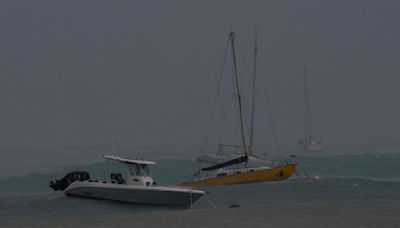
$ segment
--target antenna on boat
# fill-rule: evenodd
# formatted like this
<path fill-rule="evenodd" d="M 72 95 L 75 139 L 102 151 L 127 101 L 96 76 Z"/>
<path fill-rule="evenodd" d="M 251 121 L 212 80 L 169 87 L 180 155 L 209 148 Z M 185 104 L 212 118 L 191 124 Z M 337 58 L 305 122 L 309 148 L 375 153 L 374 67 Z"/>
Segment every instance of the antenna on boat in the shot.
<path fill-rule="evenodd" d="M 120 156 L 120 150 L 118 142 L 118 140 L 114 140 L 114 144 L 116 148 L 118 156 L 119 154 Z"/>

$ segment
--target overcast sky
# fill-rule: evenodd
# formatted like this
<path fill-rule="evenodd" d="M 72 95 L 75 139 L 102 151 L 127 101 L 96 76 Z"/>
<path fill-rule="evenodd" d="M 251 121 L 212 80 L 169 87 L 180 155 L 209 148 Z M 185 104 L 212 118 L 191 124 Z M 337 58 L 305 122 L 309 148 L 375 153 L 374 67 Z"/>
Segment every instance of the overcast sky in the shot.
<path fill-rule="evenodd" d="M 249 53 L 253 44 L 253 24 L 259 25 L 259 46 L 258 71 L 261 83 L 265 83 L 269 91 L 271 106 L 277 131 L 282 141 L 295 143 L 302 137 L 304 124 L 303 77 L 303 66 L 307 66 L 313 118 L 315 132 L 325 141 L 384 138 L 400 138 L 400 106 L 400 44 L 400 3 L 396 1 L 319 1 L 232 1 L 98 1 L 26 1 L 2 0 L 0 7 L 0 146 L 17 146 L 108 145 L 117 140 L 124 145 L 163 145 L 198 144 L 201 139 L 201 126 L 210 109 L 215 93 L 218 72 L 222 61 L 226 39 L 230 29 L 236 32 L 240 46 Z M 267 141 L 272 141 L 271 131 L 266 123 L 260 120 L 258 132 Z"/>

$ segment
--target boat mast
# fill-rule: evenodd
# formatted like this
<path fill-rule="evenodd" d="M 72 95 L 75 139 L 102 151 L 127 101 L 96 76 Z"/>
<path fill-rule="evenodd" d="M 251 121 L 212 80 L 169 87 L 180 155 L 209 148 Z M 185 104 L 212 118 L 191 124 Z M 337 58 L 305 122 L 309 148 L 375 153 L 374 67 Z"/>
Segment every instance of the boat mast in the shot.
<path fill-rule="evenodd" d="M 246 139 L 245 141 L 244 126 L 243 116 L 242 103 L 242 98 L 240 93 L 239 78 L 238 71 L 238 67 L 236 55 L 235 42 L 235 33 L 233 32 L 232 31 L 229 35 L 231 43 L 233 60 L 235 75 L 235 79 L 236 89 L 238 100 L 239 110 L 240 124 L 241 136 L 243 151 L 243 152 L 247 157 Z M 247 163 L 246 161 L 246 165 L 247 167 Z"/>
<path fill-rule="evenodd" d="M 248 151 L 250 155 L 252 152 L 254 132 L 254 128 L 255 112 L 255 92 L 257 64 L 257 54 L 258 48 L 257 44 L 258 30 L 258 26 L 254 24 L 255 34 L 254 53 L 254 59 L 253 72 L 252 91 L 252 104 L 250 128 L 249 147 Z"/>
<path fill-rule="evenodd" d="M 309 96 L 308 86 L 307 71 L 306 67 L 304 67 L 304 79 L 305 97 L 306 110 L 305 117 L 305 133 L 306 141 L 310 135 L 311 136 L 312 123 L 310 107 Z"/>

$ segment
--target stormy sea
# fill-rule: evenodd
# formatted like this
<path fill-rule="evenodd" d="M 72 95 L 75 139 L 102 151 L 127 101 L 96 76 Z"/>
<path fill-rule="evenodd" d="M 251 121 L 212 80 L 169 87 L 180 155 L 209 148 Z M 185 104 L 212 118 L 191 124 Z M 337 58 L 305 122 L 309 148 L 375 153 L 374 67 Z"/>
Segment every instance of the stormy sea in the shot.
<path fill-rule="evenodd" d="M 219 227 L 292 227 L 296 225 L 311 227 L 352 227 L 356 226 L 369 227 L 397 227 L 400 221 L 400 144 L 395 144 L 350 143 L 329 145 L 322 152 L 302 153 L 293 148 L 288 150 L 288 154 L 295 154 L 298 165 L 297 173 L 285 181 L 200 188 L 208 193 L 194 204 L 192 208 L 176 208 L 141 206 L 109 201 L 67 197 L 61 191 L 53 191 L 48 185 L 51 180 L 60 179 L 68 172 L 78 170 L 88 171 L 93 179 L 108 179 L 111 172 L 125 173 L 125 167 L 102 159 L 102 155 L 109 154 L 150 159 L 158 163 L 152 167 L 153 178 L 160 185 L 173 185 L 188 179 L 200 168 L 207 165 L 194 161 L 197 154 L 192 147 L 165 148 L 161 147 L 145 148 L 124 148 L 118 152 L 106 147 L 21 148 L 1 148 L 0 173 L 0 227 L 23 227 L 27 226 L 48 227 L 92 226 L 105 227 L 113 225 L 147 227 Z M 319 180 L 308 179 L 307 176 L 319 176 Z"/>

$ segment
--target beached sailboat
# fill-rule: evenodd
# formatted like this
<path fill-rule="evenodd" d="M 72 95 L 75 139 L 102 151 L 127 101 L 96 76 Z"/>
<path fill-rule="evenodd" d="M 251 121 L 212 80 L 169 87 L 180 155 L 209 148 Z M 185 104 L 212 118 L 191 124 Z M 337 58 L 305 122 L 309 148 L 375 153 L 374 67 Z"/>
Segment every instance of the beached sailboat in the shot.
<path fill-rule="evenodd" d="M 241 95 L 239 75 L 235 42 L 235 33 L 231 32 L 229 35 L 229 42 L 231 47 L 234 70 L 234 80 L 238 106 L 240 131 L 240 156 L 230 160 L 214 165 L 207 167 L 201 169 L 199 173 L 215 171 L 214 173 L 208 174 L 204 177 L 201 177 L 181 183 L 180 185 L 187 186 L 211 186 L 229 184 L 241 184 L 265 181 L 274 181 L 286 179 L 292 175 L 296 168 L 297 163 L 291 161 L 291 158 L 281 162 L 282 164 L 271 167 L 266 166 L 258 167 L 248 167 L 249 156 L 251 147 L 247 145 L 246 137 L 244 127 L 244 120 L 243 99 Z M 231 168 L 235 165 L 245 165 L 241 168 Z M 222 169 L 226 167 L 232 167 L 228 169 Z M 251 137 L 250 138 L 250 145 L 252 144 Z"/>
<path fill-rule="evenodd" d="M 307 70 L 305 66 L 304 69 L 304 88 L 305 92 L 304 96 L 306 108 L 305 109 L 305 126 L 304 139 L 300 140 L 299 144 L 304 152 L 311 152 L 322 151 L 323 148 L 321 139 L 314 135 L 312 131 L 312 123 L 309 96 L 308 83 L 307 74 Z"/>
<path fill-rule="evenodd" d="M 89 174 L 84 171 L 73 172 L 66 175 L 63 179 L 50 182 L 49 186 L 55 191 L 65 191 L 66 196 L 71 196 L 110 200 L 129 203 L 140 204 L 168 206 L 176 206 L 189 207 L 196 201 L 206 193 L 204 191 L 178 186 L 159 186 L 153 180 L 148 166 L 156 163 L 151 161 L 136 159 L 129 159 L 111 155 L 105 155 L 104 159 L 117 162 L 127 166 L 128 170 L 125 181 L 120 173 L 111 173 L 111 178 L 107 181 L 103 181 L 91 180 Z"/>

